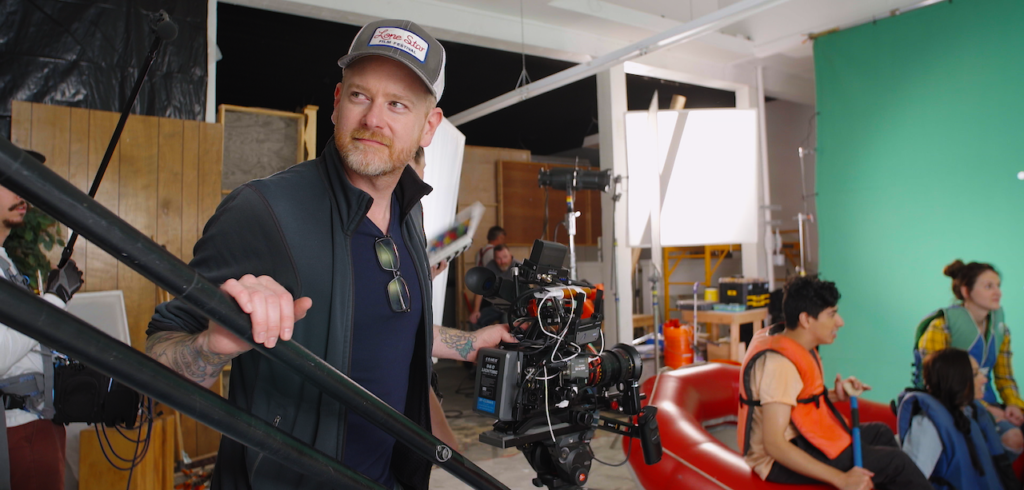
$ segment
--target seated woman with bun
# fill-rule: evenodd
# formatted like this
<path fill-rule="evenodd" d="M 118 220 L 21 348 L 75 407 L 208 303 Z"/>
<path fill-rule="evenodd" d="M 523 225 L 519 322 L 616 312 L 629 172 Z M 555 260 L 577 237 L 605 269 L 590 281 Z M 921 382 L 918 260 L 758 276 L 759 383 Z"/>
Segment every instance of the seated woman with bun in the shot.
<path fill-rule="evenodd" d="M 979 368 L 977 362 L 964 350 L 948 348 L 930 354 L 923 363 L 923 376 L 925 391 L 908 391 L 901 395 L 897 418 L 898 431 L 904 450 L 936 488 L 947 488 L 981 490 L 1007 490 L 1020 488 L 1013 474 L 1010 461 L 1003 448 L 992 418 L 976 396 L 980 396 L 988 380 Z"/>
<path fill-rule="evenodd" d="M 921 360 L 933 353 L 951 347 L 967 351 L 979 366 L 980 372 L 995 382 L 987 382 L 981 395 L 984 405 L 997 422 L 997 431 L 1004 446 L 1014 458 L 1024 450 L 1024 438 L 1019 427 L 1024 423 L 1024 402 L 1021 398 L 1013 375 L 1010 333 L 1005 324 L 1001 303 L 1000 276 L 991 264 L 974 262 L 967 264 L 958 259 L 945 267 L 944 274 L 952 279 L 952 291 L 960 302 L 931 313 L 918 325 L 915 341 L 915 369 L 914 383 L 917 388 L 924 388 L 921 372 Z"/>

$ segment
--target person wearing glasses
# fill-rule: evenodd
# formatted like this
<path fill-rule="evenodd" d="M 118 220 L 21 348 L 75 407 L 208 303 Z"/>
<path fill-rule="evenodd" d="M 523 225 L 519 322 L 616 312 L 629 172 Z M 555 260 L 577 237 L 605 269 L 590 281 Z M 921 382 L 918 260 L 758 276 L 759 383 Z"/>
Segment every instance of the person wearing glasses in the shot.
<path fill-rule="evenodd" d="M 1013 375 L 1010 335 L 1001 305 L 1001 276 L 991 264 L 975 262 L 966 264 L 958 259 L 943 268 L 944 275 L 952 279 L 952 291 L 959 303 L 932 312 L 918 324 L 915 337 L 915 360 L 914 385 L 923 389 L 922 363 L 930 354 L 951 347 L 966 350 L 978 364 L 982 372 L 992 380 L 985 385 L 981 400 L 997 422 L 996 428 L 1004 447 L 1014 458 L 1024 451 L 1024 437 L 1020 428 L 1024 421 L 1024 404 Z"/>
<path fill-rule="evenodd" d="M 228 293 L 252 319 L 252 338 L 240 339 L 177 300 L 159 305 L 149 325 L 146 353 L 196 382 L 209 387 L 230 362 L 229 401 L 388 488 L 427 489 L 430 463 L 284 367 L 250 350 L 250 342 L 272 348 L 280 342 L 296 341 L 425 429 L 431 430 L 428 390 L 432 372 L 431 356 L 475 361 L 478 348 L 514 341 L 505 324 L 469 333 L 432 325 L 430 276 L 420 199 L 431 190 L 408 165 L 418 147 L 428 146 L 443 116 L 436 104 L 444 89 L 445 49 L 427 32 L 411 21 L 385 20 L 366 24 L 355 37 L 347 55 L 338 60 L 344 74 L 334 93 L 334 137 L 317 159 L 298 164 L 285 171 L 241 186 L 224 199 L 196 244 L 192 266 Z M 291 468 L 227 438 L 222 438 L 213 480 L 213 489 L 316 489 L 322 485 Z"/>

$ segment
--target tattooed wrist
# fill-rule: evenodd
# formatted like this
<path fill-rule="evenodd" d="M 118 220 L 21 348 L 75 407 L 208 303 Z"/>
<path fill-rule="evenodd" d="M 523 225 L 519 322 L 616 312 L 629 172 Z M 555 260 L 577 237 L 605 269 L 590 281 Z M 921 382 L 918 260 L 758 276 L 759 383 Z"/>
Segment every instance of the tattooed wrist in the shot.
<path fill-rule="evenodd" d="M 218 354 L 209 351 L 205 344 L 206 336 L 202 334 L 189 334 L 181 332 L 160 332 L 150 336 L 147 340 L 146 350 L 149 355 L 168 367 L 201 385 L 207 385 L 217 378 L 222 370 L 236 355 L 232 354 Z"/>
<path fill-rule="evenodd" d="M 464 360 L 468 359 L 470 354 L 475 350 L 474 345 L 477 337 L 472 333 L 465 331 L 441 327 L 439 330 L 439 340 L 447 347 L 458 354 Z"/>

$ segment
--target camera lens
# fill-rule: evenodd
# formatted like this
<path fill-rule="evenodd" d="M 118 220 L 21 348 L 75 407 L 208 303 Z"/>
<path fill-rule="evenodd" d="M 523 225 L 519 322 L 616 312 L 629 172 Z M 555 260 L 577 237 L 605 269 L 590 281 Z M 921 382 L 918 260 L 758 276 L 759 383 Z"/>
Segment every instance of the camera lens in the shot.
<path fill-rule="evenodd" d="M 633 346 L 620 343 L 602 353 L 598 358 L 590 362 L 588 382 L 588 386 L 597 387 L 605 387 L 631 380 L 640 378 L 642 370 L 642 361 L 638 352 Z"/>

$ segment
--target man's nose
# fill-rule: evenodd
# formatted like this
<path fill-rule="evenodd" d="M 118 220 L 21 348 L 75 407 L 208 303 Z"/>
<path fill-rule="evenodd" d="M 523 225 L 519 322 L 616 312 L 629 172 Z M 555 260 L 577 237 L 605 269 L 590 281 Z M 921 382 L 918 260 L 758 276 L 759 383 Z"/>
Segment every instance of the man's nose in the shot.
<path fill-rule="evenodd" d="M 370 104 L 363 118 L 364 125 L 369 128 L 383 128 L 384 115 L 383 112 L 385 109 L 382 104 L 375 101 Z"/>

